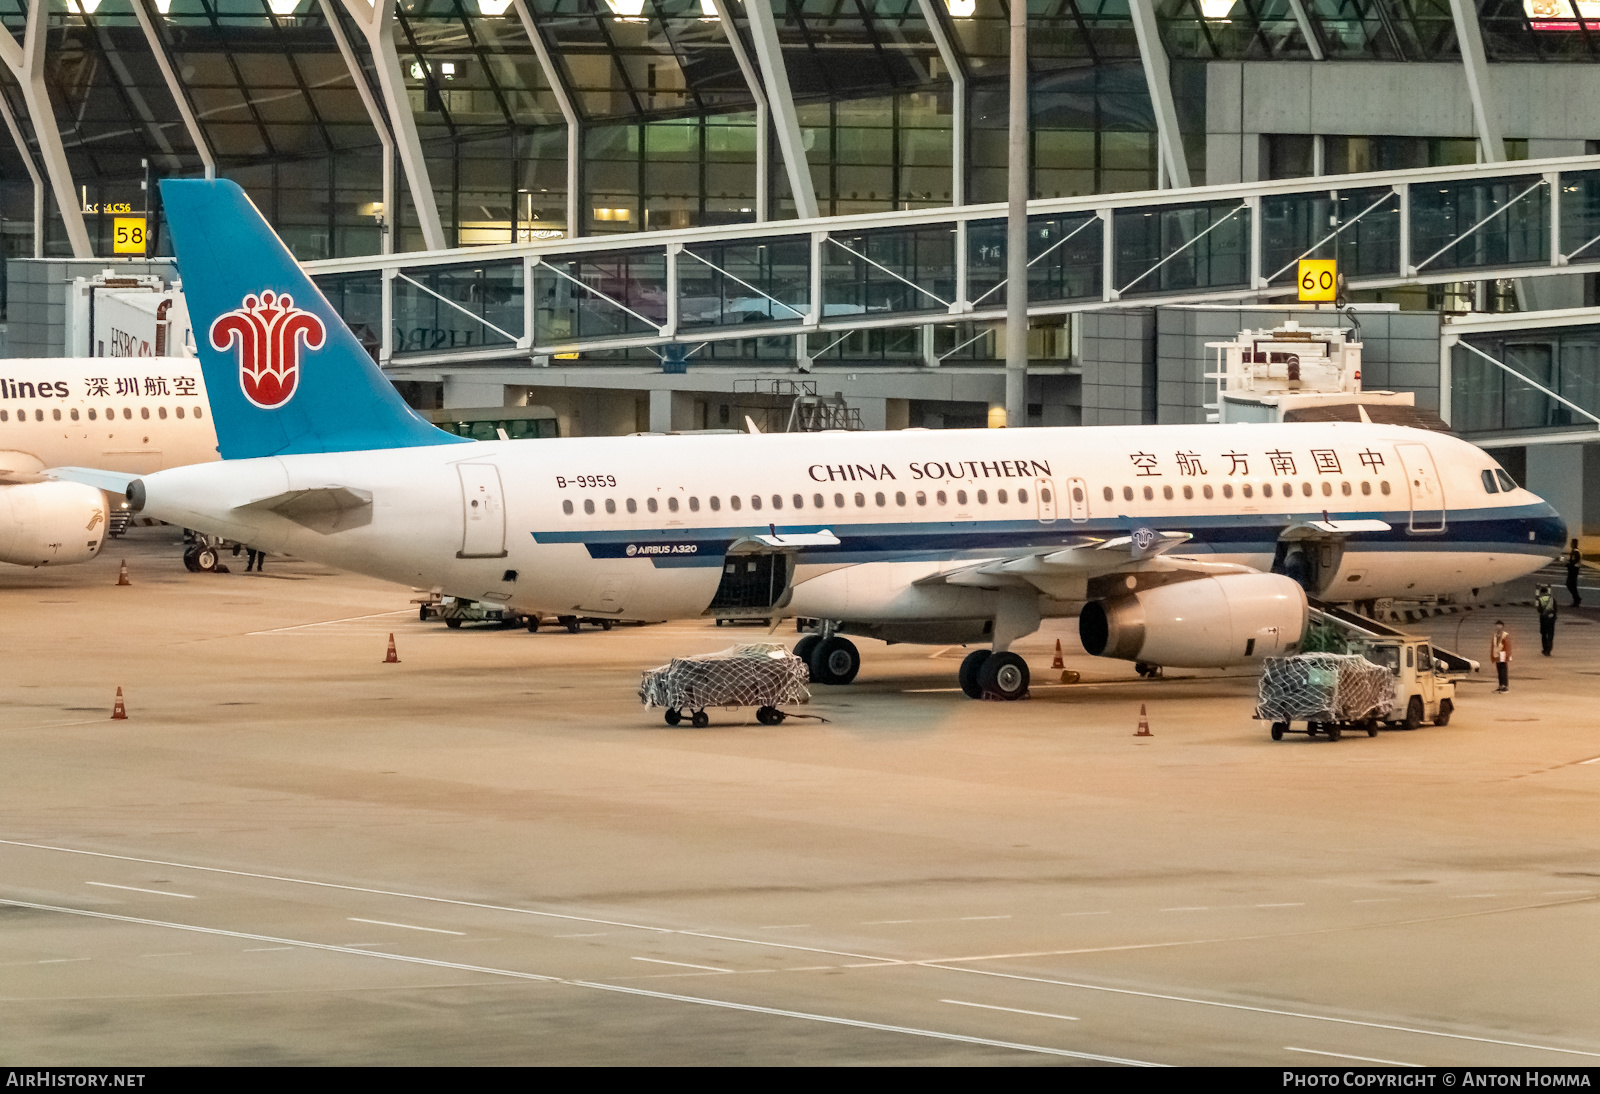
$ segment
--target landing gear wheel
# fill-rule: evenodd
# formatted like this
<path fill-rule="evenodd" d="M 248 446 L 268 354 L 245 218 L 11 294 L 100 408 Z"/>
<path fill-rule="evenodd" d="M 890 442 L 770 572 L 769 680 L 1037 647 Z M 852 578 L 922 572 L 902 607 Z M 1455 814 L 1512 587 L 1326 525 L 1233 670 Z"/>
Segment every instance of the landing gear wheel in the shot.
<path fill-rule="evenodd" d="M 568 632 L 575 634 L 579 632 L 580 623 L 578 617 L 568 616 L 558 617 L 558 622 L 565 626 Z"/>
<path fill-rule="evenodd" d="M 602 620 L 600 626 L 603 631 L 610 631 L 613 626 L 613 621 L 609 620 Z"/>
<path fill-rule="evenodd" d="M 1153 679 L 1161 677 L 1163 671 L 1161 666 L 1144 662 L 1136 662 L 1135 667 L 1136 673 L 1142 677 Z"/>
<path fill-rule="evenodd" d="M 1408 704 L 1404 723 L 1404 727 L 1409 730 L 1418 729 L 1423 724 L 1425 711 L 1422 696 L 1412 696 Z"/>
<path fill-rule="evenodd" d="M 419 606 L 419 620 L 425 623 L 428 619 L 428 614 L 429 610 L 428 605 L 423 604 Z"/>
<path fill-rule="evenodd" d="M 190 572 L 198 572 L 198 566 L 196 560 L 197 549 L 193 547 L 189 547 L 184 551 L 183 558 L 183 562 L 186 569 Z"/>
<path fill-rule="evenodd" d="M 1282 722 L 1273 722 L 1270 729 L 1271 739 L 1275 741 L 1282 741 L 1289 724 Z"/>
<path fill-rule="evenodd" d="M 201 572 L 213 572 L 217 569 L 218 557 L 216 551 L 209 547 L 202 547 L 195 551 L 195 561 L 196 569 Z"/>
<path fill-rule="evenodd" d="M 704 710 L 693 712 L 691 719 L 691 723 L 694 728 L 706 728 L 709 724 L 709 717 Z"/>
<path fill-rule="evenodd" d="M 809 664 L 812 651 L 822 639 L 819 634 L 807 634 L 800 638 L 793 648 L 793 656 Z"/>
<path fill-rule="evenodd" d="M 984 696 L 1009 701 L 1020 699 L 1027 695 L 1030 675 L 1026 661 L 1018 655 L 1008 652 L 998 652 L 990 655 L 978 672 L 978 684 Z"/>
<path fill-rule="evenodd" d="M 839 635 L 824 640 L 814 647 L 809 658 L 810 676 L 813 683 L 834 685 L 846 685 L 854 680 L 860 668 L 860 655 L 853 643 Z"/>
<path fill-rule="evenodd" d="M 1453 710 L 1453 701 L 1449 699 L 1443 699 L 1440 702 L 1433 724 L 1440 727 L 1448 726 Z"/>
<path fill-rule="evenodd" d="M 526 627 L 529 633 L 537 633 L 540 626 L 540 618 L 536 615 L 529 615 L 526 620 Z"/>
<path fill-rule="evenodd" d="M 966 696 L 972 699 L 981 699 L 983 694 L 979 681 L 979 676 L 984 664 L 991 656 L 991 651 L 981 649 L 970 652 L 964 659 L 958 671 L 958 679 L 961 689 Z"/>
<path fill-rule="evenodd" d="M 458 629 L 462 626 L 462 620 L 458 618 L 448 618 L 445 621 L 448 628 L 453 630 Z"/>
<path fill-rule="evenodd" d="M 668 708 L 664 714 L 664 721 L 670 726 L 676 726 L 680 724 L 682 720 L 682 714 L 677 708 Z"/>
<path fill-rule="evenodd" d="M 786 716 L 783 712 L 772 706 L 765 706 L 757 708 L 756 715 L 758 722 L 764 725 L 775 726 L 780 724 L 785 720 Z"/>

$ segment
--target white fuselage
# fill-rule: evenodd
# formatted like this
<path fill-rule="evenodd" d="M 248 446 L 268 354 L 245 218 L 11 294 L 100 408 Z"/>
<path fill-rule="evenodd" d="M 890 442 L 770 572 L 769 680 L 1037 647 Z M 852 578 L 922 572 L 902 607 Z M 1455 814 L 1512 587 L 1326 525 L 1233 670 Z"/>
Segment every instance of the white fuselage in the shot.
<path fill-rule="evenodd" d="M 827 533 L 798 550 L 785 595 L 759 614 L 902 620 L 980 617 L 992 609 L 979 589 L 931 593 L 916 583 L 950 567 L 1119 536 L 1141 527 L 1193 535 L 1175 554 L 1269 570 L 1285 533 L 1315 522 L 1361 519 L 1390 526 L 1342 537 L 1339 555 L 1324 578 L 1340 600 L 1427 595 L 1490 585 L 1533 571 L 1561 548 L 1564 527 L 1549 505 L 1524 489 L 1489 492 L 1482 475 L 1497 464 L 1479 448 L 1438 433 L 1353 423 L 1175 426 L 608 438 L 504 442 L 246 459 L 166 470 L 144 479 L 146 515 L 341 568 L 522 609 L 661 620 L 707 615 L 729 563 L 755 536 Z M 253 504 L 293 493 L 335 488 L 371 497 L 370 511 L 330 532 Z M 1075 611 L 1084 590 L 1070 587 L 1046 599 L 1045 615 Z M 851 567 L 847 581 L 816 579 Z"/>
<path fill-rule="evenodd" d="M 0 467 L 11 473 L 8 481 L 28 481 L 38 470 L 75 465 L 137 475 L 217 459 L 217 443 L 199 362 L 191 358 L 104 357 L 0 361 Z"/>

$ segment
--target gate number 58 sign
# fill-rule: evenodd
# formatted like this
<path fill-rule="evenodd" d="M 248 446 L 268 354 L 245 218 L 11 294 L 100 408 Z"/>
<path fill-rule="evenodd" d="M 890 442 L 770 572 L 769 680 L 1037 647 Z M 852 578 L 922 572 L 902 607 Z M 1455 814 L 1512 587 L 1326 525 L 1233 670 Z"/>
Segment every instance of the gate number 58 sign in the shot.
<path fill-rule="evenodd" d="M 141 217 L 117 217 L 114 221 L 114 254 L 144 254 L 147 248 L 146 219 Z"/>
<path fill-rule="evenodd" d="M 1301 260 L 1298 264 L 1297 282 L 1298 286 L 1298 300 L 1302 302 L 1315 302 L 1334 301 L 1336 297 L 1337 277 L 1336 260 Z"/>

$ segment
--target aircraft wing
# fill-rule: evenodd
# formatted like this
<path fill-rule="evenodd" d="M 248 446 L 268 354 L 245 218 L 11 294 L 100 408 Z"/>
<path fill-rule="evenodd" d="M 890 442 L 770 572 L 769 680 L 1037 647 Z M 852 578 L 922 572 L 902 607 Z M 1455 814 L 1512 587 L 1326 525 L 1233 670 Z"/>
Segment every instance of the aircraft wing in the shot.
<path fill-rule="evenodd" d="M 42 471 L 43 476 L 57 480 L 75 482 L 98 488 L 112 495 L 125 495 L 129 484 L 142 476 L 132 473 L 108 471 L 99 469 L 79 467 L 60 467 Z"/>
<path fill-rule="evenodd" d="M 939 584 L 994 589 L 1029 585 L 1052 598 L 1067 600 L 1086 598 L 1090 581 L 1116 574 L 1145 572 L 1246 573 L 1256 572 L 1245 566 L 1170 555 L 1172 551 L 1193 538 L 1188 532 L 1161 532 L 1141 527 L 1129 535 L 1106 538 L 1085 536 L 1079 544 L 981 560 L 947 569 L 915 582 L 920 585 Z"/>

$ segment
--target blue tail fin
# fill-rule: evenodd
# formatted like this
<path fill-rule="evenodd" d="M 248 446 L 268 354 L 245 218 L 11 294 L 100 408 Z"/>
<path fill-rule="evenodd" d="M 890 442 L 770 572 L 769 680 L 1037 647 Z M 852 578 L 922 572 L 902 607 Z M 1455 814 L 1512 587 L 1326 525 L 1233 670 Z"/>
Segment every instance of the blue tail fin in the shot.
<path fill-rule="evenodd" d="M 230 459 L 297 453 L 357 451 L 453 443 L 463 440 L 431 426 L 406 405 L 239 186 L 227 180 L 164 180 L 162 195 L 223 458 Z"/>

